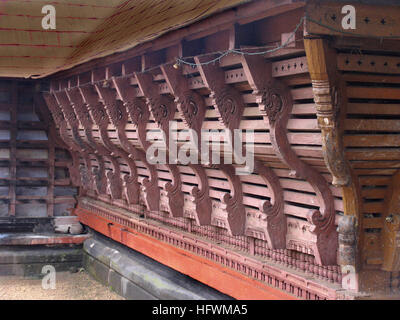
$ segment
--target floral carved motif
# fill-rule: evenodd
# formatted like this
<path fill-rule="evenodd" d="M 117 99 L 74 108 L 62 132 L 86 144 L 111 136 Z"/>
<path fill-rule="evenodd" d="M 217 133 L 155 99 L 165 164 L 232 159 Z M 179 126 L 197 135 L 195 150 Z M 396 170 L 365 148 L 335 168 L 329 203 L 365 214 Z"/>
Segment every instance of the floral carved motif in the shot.
<path fill-rule="evenodd" d="M 201 131 L 206 109 L 204 100 L 199 93 L 189 89 L 187 79 L 182 75 L 181 71 L 167 65 L 160 67 L 171 92 L 175 98 L 176 105 L 185 125 L 196 132 L 199 138 L 201 135 Z M 189 164 L 196 176 L 198 186 L 194 187 L 191 192 L 195 206 L 195 212 L 194 216 L 198 225 L 207 225 L 211 224 L 211 220 L 212 206 L 209 194 L 208 180 L 204 169 L 201 165 Z"/>
<path fill-rule="evenodd" d="M 152 74 L 136 74 L 136 78 L 138 82 L 139 86 L 146 98 L 147 105 L 156 122 L 160 129 L 162 129 L 166 136 L 166 144 L 169 145 L 169 122 L 174 119 L 176 107 L 171 98 L 159 94 L 157 84 L 153 82 Z M 165 188 L 167 192 L 169 208 L 169 210 L 173 217 L 183 217 L 184 196 L 181 188 L 182 184 L 178 167 L 173 164 L 166 164 L 172 178 L 172 182 L 166 183 Z"/>
<path fill-rule="evenodd" d="M 242 56 L 242 64 L 250 85 L 251 86 L 259 104 L 259 108 L 270 128 L 270 132 L 271 142 L 275 152 L 280 159 L 291 168 L 294 175 L 309 182 L 315 191 L 320 206 L 320 210 L 311 210 L 308 215 L 307 219 L 312 225 L 311 232 L 317 236 L 317 241 L 316 245 L 317 249 L 314 253 L 317 263 L 324 265 L 333 265 L 337 263 L 338 236 L 336 231 L 334 199 L 328 183 L 325 179 L 317 170 L 310 166 L 300 159 L 292 148 L 287 136 L 287 123 L 290 117 L 293 106 L 292 96 L 290 91 L 283 82 L 272 79 L 270 67 L 262 57 L 256 57 Z"/>
<path fill-rule="evenodd" d="M 235 87 L 225 84 L 225 72 L 217 65 L 209 64 L 205 65 L 201 65 L 202 62 L 206 61 L 211 57 L 206 57 L 195 57 L 195 60 L 199 67 L 200 74 L 204 82 L 211 92 L 210 96 L 214 106 L 219 115 L 219 121 L 226 127 L 232 130 L 239 128 L 240 121 L 244 110 L 244 102 L 241 94 Z"/>

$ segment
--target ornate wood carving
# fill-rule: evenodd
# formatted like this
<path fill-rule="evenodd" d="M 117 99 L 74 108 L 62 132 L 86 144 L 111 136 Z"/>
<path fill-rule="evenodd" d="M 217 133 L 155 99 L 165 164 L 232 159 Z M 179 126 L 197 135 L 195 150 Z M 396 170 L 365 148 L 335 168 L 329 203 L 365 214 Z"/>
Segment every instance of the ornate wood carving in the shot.
<path fill-rule="evenodd" d="M 153 83 L 153 79 L 151 74 L 136 74 L 136 78 L 138 82 L 139 86 L 146 98 L 146 102 L 155 121 L 161 130 L 165 132 L 167 147 L 170 143 L 169 134 L 169 121 L 173 121 L 176 109 L 175 105 L 171 99 L 158 93 L 158 86 Z M 165 186 L 167 192 L 169 208 L 173 217 L 183 217 L 184 196 L 181 187 L 182 184 L 178 167 L 173 164 L 166 164 L 166 166 L 170 171 L 172 178 L 172 183 L 168 182 Z"/>
<path fill-rule="evenodd" d="M 267 167 L 259 161 L 255 159 L 255 172 L 259 174 L 271 191 L 271 201 L 263 201 L 260 206 L 260 211 L 266 215 L 267 226 L 265 232 L 267 240 L 271 247 L 271 249 L 286 249 L 286 239 L 287 227 L 286 216 L 284 213 L 284 204 L 283 191 L 279 179 L 272 169 Z"/>
<path fill-rule="evenodd" d="M 171 93 L 174 95 L 176 104 L 179 112 L 185 124 L 199 135 L 201 130 L 206 110 L 204 100 L 200 94 L 193 90 L 189 89 L 188 82 L 182 74 L 181 71 L 174 68 L 170 65 L 160 67 L 162 71 Z"/>
<path fill-rule="evenodd" d="M 112 166 L 112 171 L 108 171 L 106 175 L 108 180 L 107 188 L 109 191 L 112 199 L 122 199 L 122 188 L 123 184 L 121 178 L 120 166 L 118 162 L 111 143 L 109 140 L 107 129 L 109 122 L 108 117 L 104 108 L 103 104 L 99 101 L 93 85 L 86 85 L 79 88 L 91 116 L 95 124 L 98 126 L 100 134 L 100 140 L 104 148 L 98 148 L 99 152 L 104 152 L 103 156 L 109 155 Z"/>
<path fill-rule="evenodd" d="M 210 97 L 212 98 L 212 102 L 219 115 L 220 122 L 227 128 L 231 129 L 231 130 L 239 128 L 241 118 L 244 108 L 244 102 L 241 93 L 235 88 L 226 84 L 225 83 L 225 72 L 217 65 L 210 64 L 206 65 L 200 65 L 199 69 L 201 77 L 206 85 L 211 91 Z M 201 57 L 195 57 L 195 62 L 198 64 L 209 60 L 210 56 L 205 56 Z"/>
<path fill-rule="evenodd" d="M 74 186 L 78 186 L 82 185 L 81 178 L 79 170 L 79 152 L 77 152 L 75 147 L 70 138 L 68 137 L 66 123 L 62 112 L 58 105 L 57 101 L 53 95 L 49 93 L 43 93 L 43 96 L 50 111 L 53 119 L 56 125 L 59 129 L 61 139 L 67 147 L 71 155 L 72 160 L 72 164 L 68 164 L 68 167 L 71 181 Z"/>
<path fill-rule="evenodd" d="M 336 260 L 338 242 L 335 224 L 335 212 L 333 196 L 328 184 L 319 172 L 299 159 L 297 155 L 291 147 L 287 135 L 287 131 L 286 127 L 292 110 L 293 104 L 291 94 L 287 87 L 280 81 L 272 79 L 271 74 L 270 65 L 265 63 L 262 57 L 248 56 L 242 56 L 242 63 L 249 82 L 254 91 L 253 92 L 257 97 L 260 111 L 264 115 L 264 119 L 269 123 L 271 142 L 274 149 L 279 158 L 289 166 L 293 170 L 293 174 L 309 182 L 315 191 L 320 205 L 320 210 L 312 210 L 308 216 L 308 220 L 312 225 L 312 231 L 317 237 L 317 250 L 314 252 L 317 263 L 324 265 L 332 265 L 336 264 Z"/>
<path fill-rule="evenodd" d="M 225 73 L 219 66 L 210 64 L 199 66 L 199 69 L 202 80 L 211 92 L 210 97 L 215 108 L 218 114 L 219 121 L 228 129 L 232 131 L 239 128 L 241 118 L 244 108 L 244 103 L 241 95 L 239 91 L 233 87 L 225 84 Z M 243 204 L 243 194 L 240 178 L 235 174 L 235 170 L 234 166 L 227 164 L 213 166 L 223 171 L 231 186 L 231 194 L 225 194 L 222 200 L 223 206 L 228 214 L 228 231 L 233 235 L 243 235 L 245 230 L 246 215 L 245 208 Z M 211 57 L 195 57 L 195 61 L 198 65 Z"/>
<path fill-rule="evenodd" d="M 131 87 L 127 78 L 112 78 L 115 87 L 120 98 L 123 102 L 123 108 L 120 109 L 124 114 L 122 118 L 126 120 L 125 125 L 121 123 L 121 127 L 125 129 L 128 119 L 128 113 L 131 117 L 132 123 L 136 126 L 139 140 L 144 150 L 147 150 L 148 143 L 146 140 L 146 127 L 149 117 L 149 113 L 148 108 L 142 99 L 137 98 L 135 94 L 135 90 Z M 160 190 L 158 184 L 158 179 L 156 167 L 148 163 L 145 152 L 135 147 L 130 143 L 126 134 L 125 130 L 119 130 L 118 133 L 121 145 L 133 158 L 142 162 L 147 168 L 150 174 L 149 179 L 147 178 L 143 179 L 144 192 L 146 205 L 149 211 L 159 211 L 160 199 Z"/>
<path fill-rule="evenodd" d="M 318 122 L 321 129 L 324 156 L 327 166 L 333 177 L 332 184 L 336 186 L 345 186 L 349 185 L 351 178 L 350 171 L 345 159 L 343 147 L 341 143 L 340 132 L 338 128 L 338 123 L 339 103 L 342 99 L 338 96 L 345 91 L 337 86 L 332 86 L 328 80 L 312 80 L 314 96 L 314 99 L 317 111 Z"/>
<path fill-rule="evenodd" d="M 219 67 L 209 65 L 199 67 L 202 78 L 206 85 L 211 91 L 211 95 L 213 102 L 219 112 L 220 120 L 226 128 L 232 130 L 239 129 L 239 125 L 244 108 L 244 104 L 240 92 L 234 88 L 225 84 L 225 73 Z M 280 186 L 279 180 L 272 170 L 266 167 L 260 162 L 255 160 L 255 168 L 257 172 L 267 184 L 268 187 L 272 190 L 273 196 L 271 199 L 272 203 L 268 201 L 264 201 L 260 206 L 260 211 L 266 215 L 267 225 L 265 232 L 269 243 L 273 249 L 282 249 L 286 247 L 286 217 L 283 212 L 283 192 Z M 197 63 L 203 62 L 204 58 L 196 58 Z"/>
<path fill-rule="evenodd" d="M 56 99 L 59 105 L 59 107 L 64 116 L 64 121 L 69 125 L 71 132 L 72 136 L 72 140 L 74 143 L 77 151 L 81 153 L 85 165 L 79 167 L 81 173 L 83 189 L 90 190 L 94 189 L 94 173 L 89 153 L 85 149 L 86 146 L 79 135 L 77 126 L 76 122 L 76 118 L 65 92 L 59 91 L 54 93 Z"/>
<path fill-rule="evenodd" d="M 343 106 L 346 100 L 345 94 L 345 90 L 343 82 L 338 80 L 336 65 L 330 61 L 337 61 L 336 53 L 321 39 L 305 39 L 305 45 L 310 73 L 313 87 L 314 99 L 316 108 L 319 127 L 321 128 L 323 152 L 326 164 L 333 177 L 332 185 L 341 186 L 348 186 L 351 182 L 351 173 L 344 154 L 344 150 L 341 137 L 340 122 L 340 110 L 346 109 Z"/>
<path fill-rule="evenodd" d="M 95 85 L 97 91 L 103 102 L 106 111 L 111 122 L 115 126 L 119 141 L 123 149 L 118 146 L 114 145 L 113 151 L 123 159 L 128 166 L 130 171 L 130 175 L 124 175 L 124 189 L 126 198 L 129 204 L 139 204 L 140 188 L 138 180 L 137 168 L 134 159 L 130 157 L 130 153 L 124 149 L 122 141 L 126 142 L 127 138 L 125 132 L 125 128 L 128 121 L 128 115 L 121 101 L 116 99 L 116 93 L 110 88 L 111 84 L 111 81 L 105 83 L 102 85 Z M 111 140 L 108 141 L 112 144 Z"/>
<path fill-rule="evenodd" d="M 222 209 L 226 210 L 227 214 L 227 224 L 226 226 L 228 231 L 232 236 L 243 235 L 245 231 L 246 216 L 245 207 L 243 204 L 243 197 L 242 184 L 240 180 L 239 176 L 236 175 L 234 166 L 227 164 L 215 164 L 210 167 L 221 170 L 227 178 L 229 183 L 231 187 L 231 193 L 226 193 L 221 200 L 222 204 Z"/>
<path fill-rule="evenodd" d="M 199 139 L 201 136 L 201 129 L 205 115 L 206 107 L 202 96 L 189 88 L 188 83 L 180 71 L 169 65 L 167 66 L 162 66 L 161 68 L 171 93 L 174 95 L 176 104 L 180 114 L 186 126 L 195 131 Z M 189 165 L 196 175 L 198 186 L 193 188 L 191 192 L 196 208 L 196 213 L 195 218 L 198 225 L 207 225 L 211 224 L 212 203 L 209 194 L 209 189 L 207 176 L 204 169 L 201 165 L 189 164 Z M 200 145 L 200 141 L 197 141 L 197 145 Z"/>
<path fill-rule="evenodd" d="M 97 192 L 100 194 L 107 194 L 107 179 L 105 171 L 105 167 L 104 158 L 110 159 L 104 156 L 108 152 L 103 150 L 103 152 L 99 151 L 99 145 L 93 137 L 92 133 L 93 123 L 87 106 L 83 100 L 82 96 L 78 88 L 73 88 L 71 89 L 67 89 L 66 93 L 71 103 L 71 105 L 79 122 L 82 126 L 84 130 L 85 138 L 88 151 L 94 154 L 98 165 L 95 181 L 96 185 Z"/>

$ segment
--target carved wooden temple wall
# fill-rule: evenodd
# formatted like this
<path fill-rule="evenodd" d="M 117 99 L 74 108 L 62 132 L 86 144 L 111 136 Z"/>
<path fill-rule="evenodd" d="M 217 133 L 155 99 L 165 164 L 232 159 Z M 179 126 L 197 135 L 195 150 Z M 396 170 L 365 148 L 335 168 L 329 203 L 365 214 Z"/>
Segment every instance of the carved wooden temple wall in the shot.
<path fill-rule="evenodd" d="M 397 40 L 375 40 L 363 31 L 372 6 L 360 5 L 358 37 L 336 33 L 304 18 L 307 10 L 308 17 L 338 29 L 341 3 L 315 5 L 291 1 L 266 7 L 264 1 L 256 1 L 207 18 L 124 52 L 89 62 L 46 78 L 50 85 L 41 85 L 42 96 L 35 96 L 34 111 L 50 125 L 46 128 L 36 127 L 31 118 L 26 125 L 17 117 L 30 110 L 4 108 L 2 136 L 2 169 L 9 166 L 1 199 L 16 214 L 25 201 L 35 201 L 47 207 L 46 215 L 60 214 L 71 195 L 64 195 L 59 188 L 72 185 L 79 190 L 75 212 L 83 223 L 103 234 L 236 298 L 283 298 L 326 299 L 351 298 L 356 292 L 398 287 L 400 266 L 397 241 L 399 204 L 399 99 L 399 45 Z M 151 145 L 146 136 L 160 128 L 166 133 L 166 141 L 182 146 L 191 139 L 190 131 L 201 135 L 202 130 L 254 130 L 254 141 L 246 141 L 254 149 L 254 173 L 242 175 L 237 174 L 240 163 L 181 163 L 153 164 L 146 155 Z M 47 187 L 47 194 L 23 198 L 16 190 L 24 190 L 18 174 L 18 162 L 38 168 L 41 162 L 50 169 L 45 179 L 33 177 L 23 180 L 30 185 L 42 181 Z M 395 22 L 398 11 L 376 5 L 374 20 Z M 32 143 L 20 131 L 48 130 L 47 140 Z M 43 148 L 45 159 L 31 160 L 29 150 L 23 151 L 25 141 L 31 147 Z M 169 133 L 168 125 L 173 120 L 177 122 L 178 139 Z M 238 47 L 245 53 L 218 54 Z M 13 95 L 5 105 L 16 105 L 17 93 Z M 66 166 L 69 170 L 68 175 L 56 173 Z M 375 32 L 384 32 L 385 22 Z M 51 114 L 41 113 L 47 106 Z M 68 160 L 61 158 L 67 149 Z"/>

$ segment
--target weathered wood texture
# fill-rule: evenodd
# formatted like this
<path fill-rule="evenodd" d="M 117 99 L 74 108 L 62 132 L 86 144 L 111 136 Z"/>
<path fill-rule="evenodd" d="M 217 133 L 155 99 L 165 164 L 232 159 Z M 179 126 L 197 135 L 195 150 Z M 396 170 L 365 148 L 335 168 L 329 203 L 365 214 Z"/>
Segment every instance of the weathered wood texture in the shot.
<path fill-rule="evenodd" d="M 69 214 L 68 210 L 74 208 L 77 189 L 72 187 L 67 168 L 70 162 L 69 155 L 65 151 L 62 144 L 57 143 L 57 137 L 53 121 L 49 115 L 46 105 L 41 96 L 35 93 L 33 81 L 3 80 L 0 83 L 0 114 L 1 118 L 0 141 L 0 151 L 1 155 L 0 168 L 1 185 L 0 206 L 0 217 L 7 217 L 16 216 L 16 218 L 31 217 L 38 218 Z"/>

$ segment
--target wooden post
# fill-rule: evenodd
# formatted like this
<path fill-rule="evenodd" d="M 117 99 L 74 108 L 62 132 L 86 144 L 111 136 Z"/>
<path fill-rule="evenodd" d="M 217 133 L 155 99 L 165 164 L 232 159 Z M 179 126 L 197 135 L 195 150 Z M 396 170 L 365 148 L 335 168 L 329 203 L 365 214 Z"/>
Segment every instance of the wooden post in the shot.
<path fill-rule="evenodd" d="M 358 267 L 357 236 L 357 228 L 359 228 L 360 210 L 360 190 L 357 182 L 357 178 L 354 179 L 349 165 L 345 157 L 342 139 L 343 135 L 343 131 L 340 125 L 346 112 L 346 100 L 344 83 L 338 74 L 336 64 L 337 58 L 335 50 L 329 47 L 328 41 L 321 38 L 306 38 L 304 41 L 310 75 L 312 82 L 318 122 L 321 131 L 322 139 L 322 148 L 325 162 L 333 178 L 332 184 L 341 187 L 343 192 L 344 212 L 345 216 L 339 224 L 339 262 L 342 266 L 342 270 L 345 276 L 351 270 L 356 271 Z M 356 281 L 351 281 L 352 287 L 347 289 L 358 290 L 358 280 Z"/>

